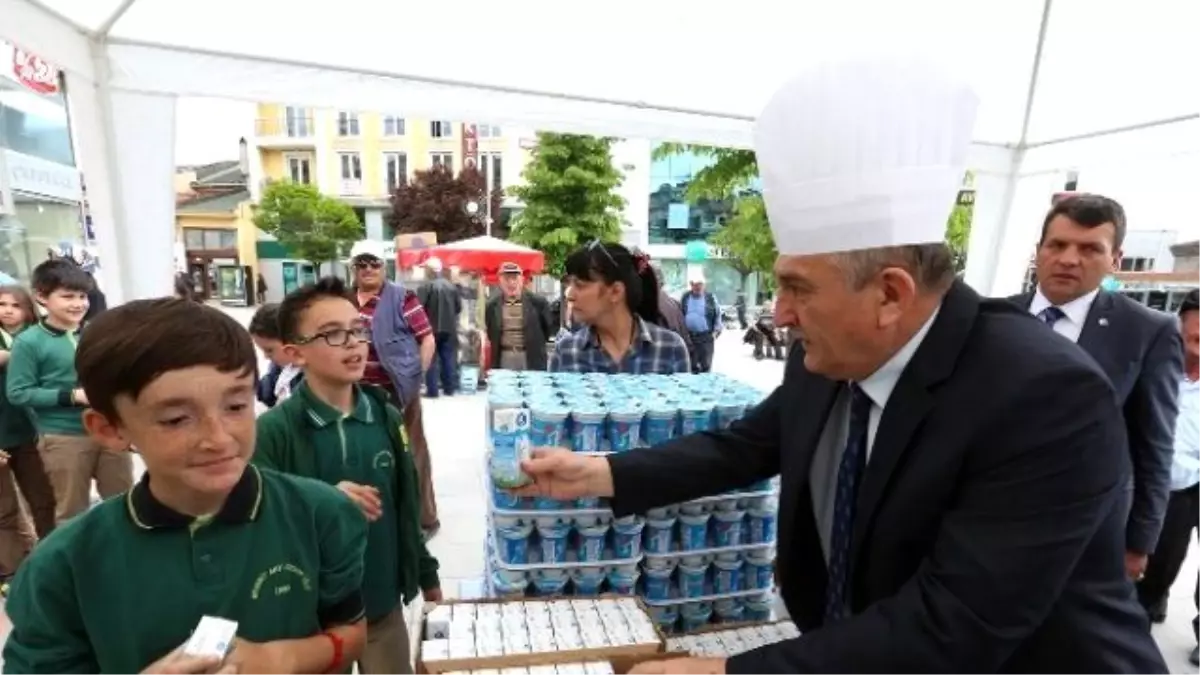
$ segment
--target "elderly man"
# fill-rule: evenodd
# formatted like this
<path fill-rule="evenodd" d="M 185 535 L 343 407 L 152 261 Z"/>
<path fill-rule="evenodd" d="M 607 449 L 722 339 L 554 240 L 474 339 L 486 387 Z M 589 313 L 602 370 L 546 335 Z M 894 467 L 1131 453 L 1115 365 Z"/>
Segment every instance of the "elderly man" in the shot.
<path fill-rule="evenodd" d="M 1091 358 L 1066 340 L 1045 338 L 1045 327 L 1008 301 L 984 299 L 958 280 L 942 237 L 964 170 L 977 100 L 968 88 L 917 61 L 889 59 L 837 63 L 809 70 L 778 91 L 756 123 L 755 146 L 771 228 L 778 247 L 776 320 L 799 333 L 780 387 L 728 430 L 686 436 L 658 447 L 602 457 L 544 450 L 524 466 L 535 482 L 525 493 L 563 498 L 608 494 L 618 516 L 719 493 L 781 474 L 777 573 L 782 597 L 803 636 L 725 659 L 693 659 L 643 664 L 642 672 L 715 673 L 901 672 L 1166 672 L 1124 568 L 1126 458 L 1123 425 L 1111 384 Z"/>
<path fill-rule="evenodd" d="M 693 362 L 693 372 L 698 373 L 710 372 L 715 348 L 715 338 L 720 335 L 723 326 L 721 320 L 721 311 L 714 295 L 706 289 L 703 274 L 694 271 L 690 279 L 690 290 L 681 296 L 679 303 L 683 313 L 686 328 L 689 334 L 688 342 Z"/>
<path fill-rule="evenodd" d="M 428 536 L 432 536 L 440 527 L 432 478 L 431 459 L 423 427 L 420 391 L 421 373 L 430 367 L 434 354 L 434 340 L 426 313 L 415 293 L 387 280 L 384 270 L 386 262 L 382 242 L 363 240 L 352 247 L 350 264 L 354 274 L 354 293 L 352 299 L 356 304 L 362 317 L 370 323 L 372 336 L 364 382 L 384 387 L 393 392 L 397 405 L 402 409 L 405 428 L 414 456 L 421 492 L 421 525 Z"/>
<path fill-rule="evenodd" d="M 546 370 L 547 364 L 546 343 L 556 330 L 546 300 L 525 289 L 523 273 L 519 265 L 512 262 L 504 262 L 499 269 L 499 277 L 501 293 L 487 302 L 485 318 L 487 336 L 490 344 L 491 356 L 490 362 L 494 367 L 509 370 Z"/>

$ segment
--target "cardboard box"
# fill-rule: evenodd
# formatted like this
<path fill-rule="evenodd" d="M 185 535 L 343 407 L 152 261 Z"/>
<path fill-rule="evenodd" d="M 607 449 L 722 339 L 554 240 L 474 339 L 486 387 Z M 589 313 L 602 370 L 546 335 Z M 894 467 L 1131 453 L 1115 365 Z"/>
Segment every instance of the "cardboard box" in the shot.
<path fill-rule="evenodd" d="M 625 673 L 636 664 L 654 657 L 662 657 L 665 653 L 665 638 L 655 625 L 657 639 L 654 644 L 646 644 L 563 650 L 548 652 L 457 659 L 453 658 L 426 661 L 422 652 L 422 644 L 415 645 L 416 673 L 435 674 L 452 672 L 475 671 L 483 669 L 497 670 L 506 668 L 602 661 L 612 663 L 616 673 Z M 450 600 L 439 604 L 452 606 L 457 604 L 492 605 L 502 606 L 506 604 L 546 602 L 567 599 L 551 597 L 515 600 L 506 599 Z M 649 618 L 647 608 L 640 598 L 634 598 L 640 610 Z M 599 599 L 625 599 L 630 596 L 602 595 Z M 419 633 L 423 637 L 426 632 L 426 618 L 423 618 Z M 676 658 L 687 656 L 679 653 Z"/>

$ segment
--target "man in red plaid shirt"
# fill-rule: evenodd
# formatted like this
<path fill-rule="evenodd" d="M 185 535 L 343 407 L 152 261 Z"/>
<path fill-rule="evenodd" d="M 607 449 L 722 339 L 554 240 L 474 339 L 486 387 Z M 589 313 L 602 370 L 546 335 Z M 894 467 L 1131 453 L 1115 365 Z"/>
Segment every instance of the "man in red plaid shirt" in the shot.
<path fill-rule="evenodd" d="M 435 345 L 427 314 L 414 293 L 386 279 L 383 242 L 360 241 L 351 250 L 351 262 L 355 281 L 353 299 L 362 317 L 370 323 L 372 334 L 367 364 L 363 379 L 365 383 L 378 385 L 391 390 L 402 410 L 406 430 L 413 454 L 421 490 L 421 525 L 427 536 L 432 536 L 440 527 L 431 472 L 431 461 L 422 421 L 420 386 L 423 372 L 428 369 L 433 358 Z"/>

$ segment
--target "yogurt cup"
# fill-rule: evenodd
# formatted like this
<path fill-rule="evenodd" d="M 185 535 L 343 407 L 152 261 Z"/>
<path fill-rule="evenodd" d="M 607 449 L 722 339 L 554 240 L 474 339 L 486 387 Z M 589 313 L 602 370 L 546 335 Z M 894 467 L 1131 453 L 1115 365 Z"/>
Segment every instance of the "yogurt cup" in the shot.
<path fill-rule="evenodd" d="M 615 520 L 612 525 L 613 537 L 613 557 L 620 560 L 636 558 L 641 552 L 642 534 L 646 522 L 634 517 Z"/>
<path fill-rule="evenodd" d="M 742 573 L 743 563 L 739 561 L 732 562 L 714 561 L 713 589 L 715 593 L 720 594 L 738 592 L 742 590 Z"/>
<path fill-rule="evenodd" d="M 568 503 L 550 498 L 540 496 L 533 499 L 533 506 L 535 510 L 544 511 L 560 511 L 567 507 Z"/>
<path fill-rule="evenodd" d="M 674 517 L 660 520 L 654 519 L 648 520 L 644 531 L 644 547 L 647 552 L 661 554 L 671 552 L 674 538 L 673 534 L 675 522 Z"/>
<path fill-rule="evenodd" d="M 597 497 L 585 497 L 576 499 L 574 503 L 576 508 L 581 509 L 598 509 L 601 505 L 601 500 Z"/>
<path fill-rule="evenodd" d="M 518 522 L 510 524 L 506 523 L 502 525 L 498 522 L 496 527 L 497 537 L 497 554 L 501 561 L 507 564 L 525 565 L 529 563 L 529 541 L 533 528 L 531 524 Z"/>
<path fill-rule="evenodd" d="M 707 533 L 710 516 L 708 514 L 692 515 L 681 514 L 679 518 L 680 524 L 680 550 L 685 551 L 702 550 L 708 548 Z"/>
<path fill-rule="evenodd" d="M 645 557 L 642 562 L 643 568 L 647 570 L 658 570 L 673 571 L 678 563 L 677 559 L 669 557 Z"/>
<path fill-rule="evenodd" d="M 772 600 L 768 597 L 766 598 L 751 598 L 746 600 L 743 606 L 743 620 L 748 621 L 762 622 L 770 620 L 772 611 Z"/>
<path fill-rule="evenodd" d="M 522 580 L 518 582 L 511 582 L 507 581 L 501 577 L 499 571 L 493 574 L 491 581 L 493 589 L 497 597 L 513 599 L 525 596 L 528 586 L 528 581 L 524 579 L 524 575 L 522 575 Z"/>
<path fill-rule="evenodd" d="M 743 416 L 745 412 L 745 404 L 740 401 L 737 400 L 729 402 L 724 402 L 718 405 L 714 409 L 717 429 L 727 429 L 735 421 Z"/>
<path fill-rule="evenodd" d="M 682 514 L 692 516 L 698 516 L 709 512 L 710 510 L 707 504 L 697 503 L 686 503 L 679 505 L 679 513 Z"/>
<path fill-rule="evenodd" d="M 602 585 L 606 577 L 604 569 L 600 567 L 585 567 L 573 569 L 570 573 L 576 595 L 585 596 L 594 596 L 599 594 Z"/>
<path fill-rule="evenodd" d="M 615 566 L 608 572 L 607 577 L 610 592 L 615 594 L 624 595 L 633 595 L 639 575 L 636 565 L 630 564 L 628 565 L 619 565 Z"/>
<path fill-rule="evenodd" d="M 617 409 L 610 409 L 607 424 L 607 436 L 612 452 L 623 452 L 631 450 L 641 445 L 641 427 L 644 413 L 639 409 L 634 407 L 624 407 Z"/>
<path fill-rule="evenodd" d="M 562 563 L 566 561 L 567 539 L 571 529 L 568 523 L 555 519 L 538 518 L 537 529 L 540 541 L 541 563 Z"/>
<path fill-rule="evenodd" d="M 717 623 L 735 623 L 743 621 L 745 612 L 743 603 L 736 599 L 726 599 L 715 602 L 713 607 Z"/>
<path fill-rule="evenodd" d="M 643 437 L 647 445 L 652 446 L 667 442 L 675 437 L 677 431 L 678 409 L 663 403 L 658 403 L 648 408 L 644 416 L 643 427 Z"/>
<path fill-rule="evenodd" d="M 663 633 L 670 634 L 675 633 L 675 628 L 679 618 L 679 606 L 669 605 L 667 606 L 652 606 L 648 607 L 648 611 L 653 621 Z"/>
<path fill-rule="evenodd" d="M 561 595 L 569 578 L 567 571 L 559 569 L 545 569 L 543 570 L 536 570 L 531 573 L 533 583 L 537 591 L 538 595 L 544 596 Z"/>
<path fill-rule="evenodd" d="M 743 511 L 716 511 L 712 517 L 712 524 L 714 547 L 728 547 L 739 546 L 743 544 L 744 515 Z"/>
<path fill-rule="evenodd" d="M 745 557 L 745 564 L 743 570 L 743 585 L 746 590 L 757 589 L 770 589 L 773 584 L 774 568 L 772 559 L 762 556 L 753 556 L 748 553 Z"/>
<path fill-rule="evenodd" d="M 570 411 L 564 407 L 552 406 L 548 401 L 539 403 L 531 408 L 531 424 L 530 433 L 533 444 L 540 447 L 569 447 L 568 422 Z"/>
<path fill-rule="evenodd" d="M 777 536 L 777 513 L 772 510 L 750 510 L 748 514 L 746 538 L 750 544 L 762 544 L 774 542 Z"/>
<path fill-rule="evenodd" d="M 692 632 L 704 627 L 708 623 L 713 611 L 712 604 L 707 602 L 697 602 L 693 603 L 685 603 L 680 608 L 680 614 L 681 626 L 683 633 Z"/>
<path fill-rule="evenodd" d="M 713 408 L 701 402 L 689 402 L 681 406 L 680 417 L 680 434 L 685 436 L 690 434 L 713 429 Z"/>
<path fill-rule="evenodd" d="M 681 563 L 678 568 L 678 584 L 681 597 L 688 598 L 698 598 L 706 595 L 707 565 L 695 566 L 688 566 Z"/>
<path fill-rule="evenodd" d="M 579 562 L 598 562 L 604 559 L 605 547 L 609 526 L 606 522 L 587 526 L 582 526 L 577 523 L 576 527 L 577 533 L 577 558 Z"/>
<path fill-rule="evenodd" d="M 572 428 L 571 433 L 573 450 L 577 452 L 600 452 L 605 435 L 604 424 L 607 413 L 604 409 L 591 409 L 587 410 L 575 410 L 572 414 Z"/>
<path fill-rule="evenodd" d="M 522 499 L 514 494 L 497 486 L 493 486 L 493 500 L 496 507 L 502 509 L 519 509 L 522 503 Z"/>
<path fill-rule="evenodd" d="M 525 571 L 517 570 L 495 569 L 495 575 L 506 584 L 519 585 L 523 586 L 528 584 L 528 578 Z"/>
<path fill-rule="evenodd" d="M 646 599 L 653 601 L 665 601 L 670 599 L 672 586 L 671 580 L 672 574 L 672 570 L 668 569 L 653 569 L 647 568 L 643 577 L 643 588 Z"/>
<path fill-rule="evenodd" d="M 460 377 L 459 388 L 462 393 L 471 394 L 476 393 L 478 389 L 479 373 L 479 368 L 472 366 L 460 366 Z"/>
<path fill-rule="evenodd" d="M 647 519 L 654 520 L 663 520 L 675 517 L 678 513 L 678 509 L 675 507 L 662 507 L 647 510 L 646 515 Z"/>

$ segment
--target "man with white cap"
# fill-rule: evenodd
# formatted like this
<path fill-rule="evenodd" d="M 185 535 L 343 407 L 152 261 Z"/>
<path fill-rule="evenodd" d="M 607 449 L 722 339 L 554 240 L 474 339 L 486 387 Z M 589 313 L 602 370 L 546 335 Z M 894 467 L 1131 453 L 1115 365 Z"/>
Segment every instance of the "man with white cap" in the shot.
<path fill-rule="evenodd" d="M 770 102 L 756 124 L 755 145 L 771 227 L 778 247 L 776 322 L 793 328 L 798 338 L 780 387 L 728 430 L 687 436 L 654 448 L 599 458 L 545 450 L 524 465 L 535 484 L 523 492 L 563 499 L 586 495 L 611 495 L 617 516 L 714 494 L 781 475 L 777 574 L 782 598 L 803 636 L 725 659 L 692 659 L 643 664 L 639 672 L 1166 672 L 1124 571 L 1124 429 L 1111 386 L 1093 361 L 1066 340 L 1047 340 L 1036 320 L 1007 302 L 985 300 L 956 278 L 943 233 L 964 169 L 977 100 L 967 87 L 914 60 L 840 62 L 812 69 L 787 84 Z"/>

